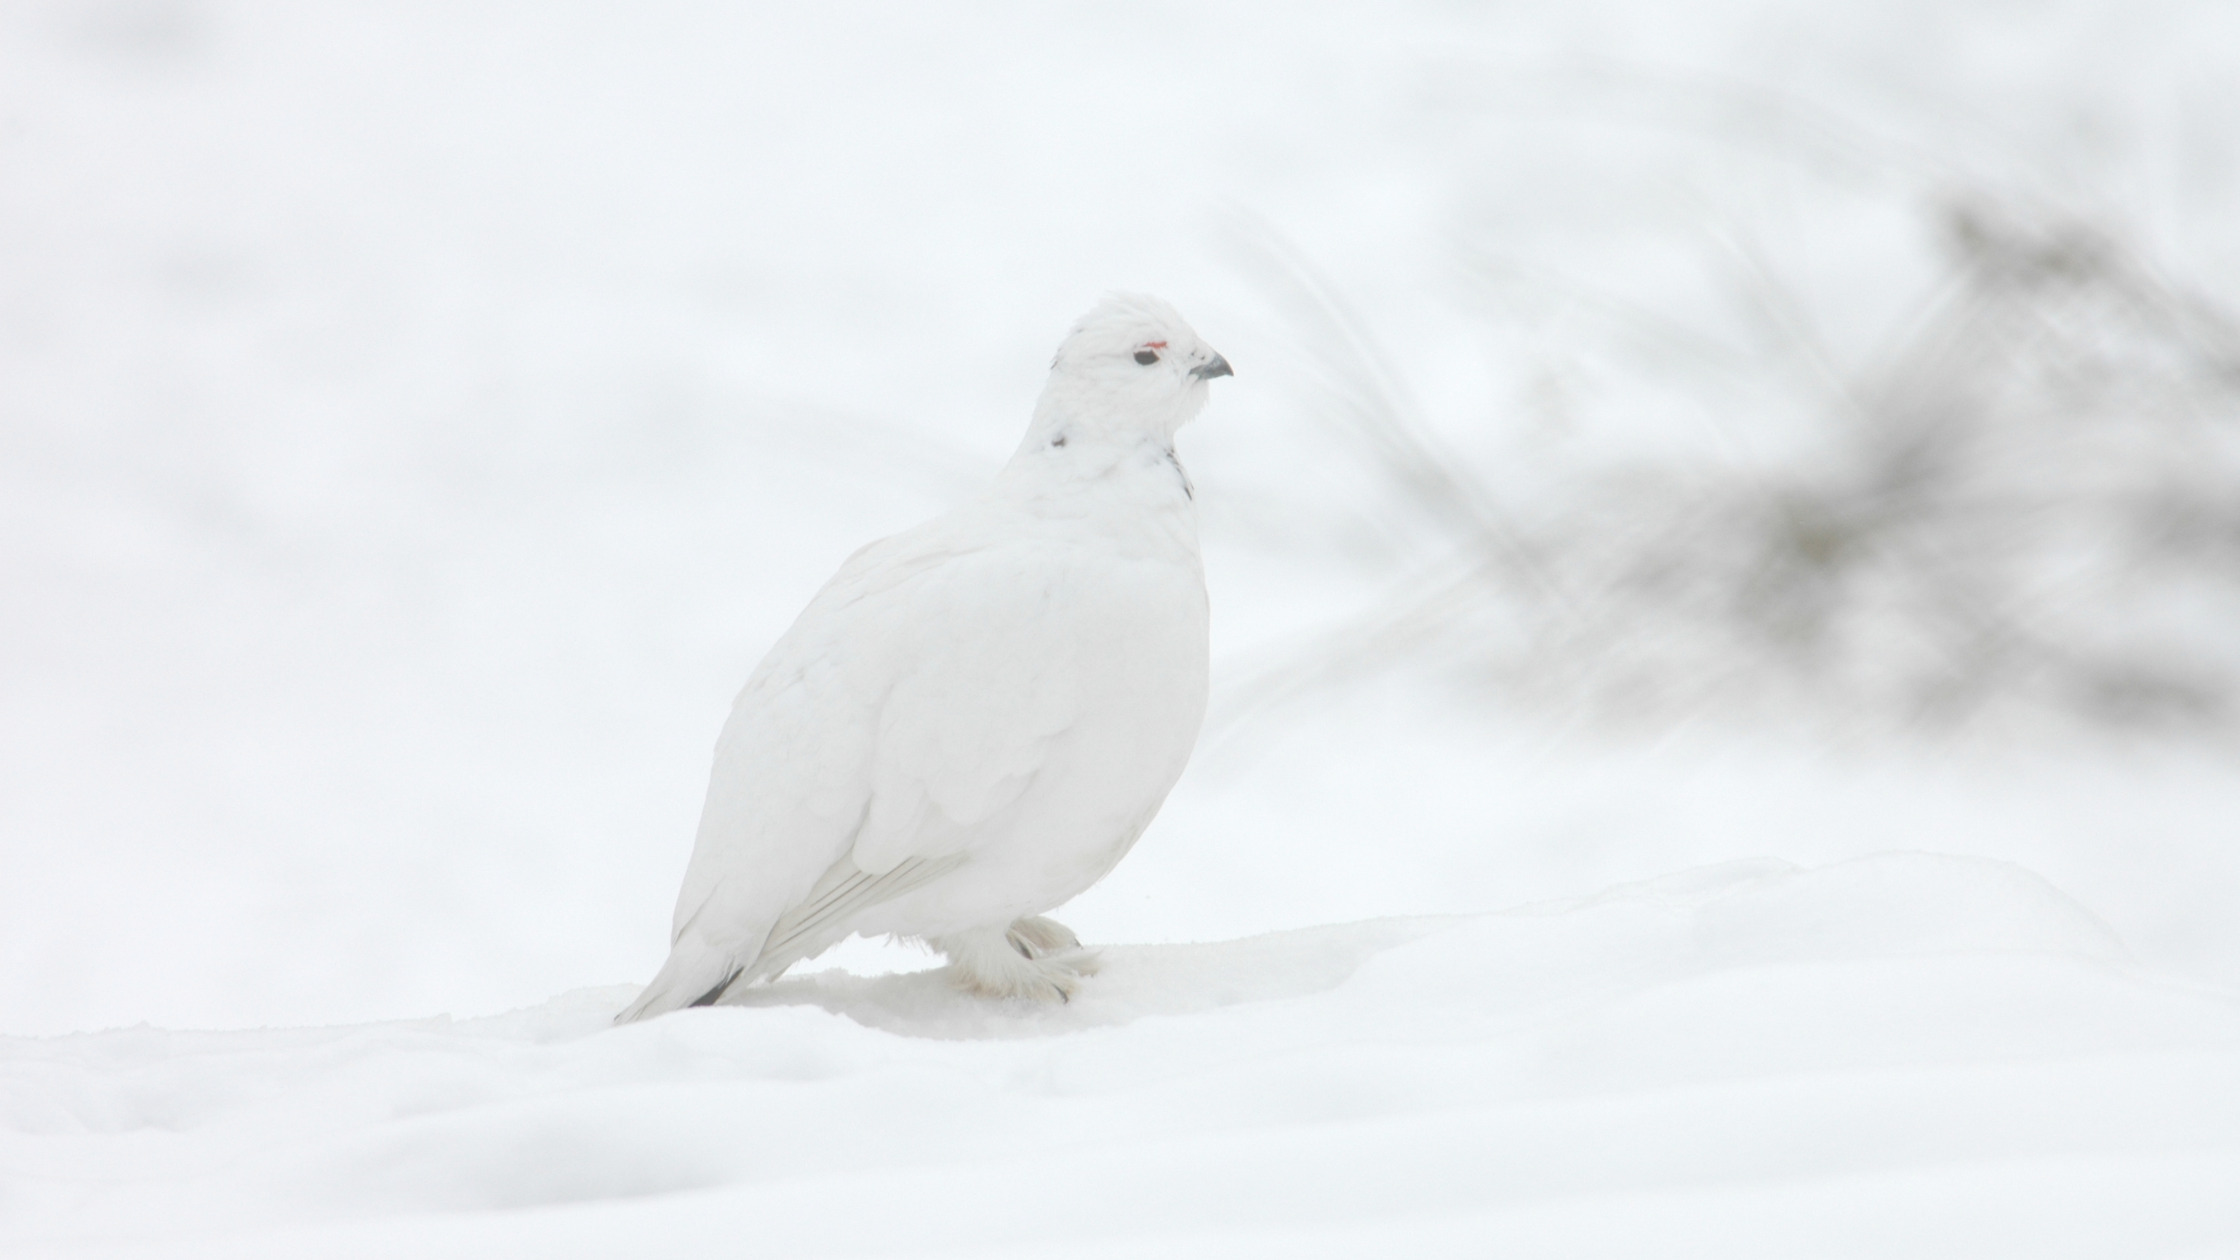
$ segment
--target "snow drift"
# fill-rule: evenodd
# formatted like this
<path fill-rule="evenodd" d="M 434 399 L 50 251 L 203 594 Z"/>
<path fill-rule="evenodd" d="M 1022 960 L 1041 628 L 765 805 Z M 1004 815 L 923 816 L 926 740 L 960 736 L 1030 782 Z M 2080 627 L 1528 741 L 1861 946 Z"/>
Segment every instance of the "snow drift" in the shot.
<path fill-rule="evenodd" d="M 1807 870 L 1772 860 L 1741 861 L 1503 914 L 1370 921 L 1213 944 L 1113 947 L 1096 984 L 1064 1008 L 987 1003 L 954 995 L 936 970 L 865 978 L 827 970 L 770 985 L 752 1007 L 697 1010 L 610 1031 L 630 987 L 583 990 L 501 1017 L 316 1029 L 175 1034 L 148 1028 L 0 1043 L 6 1064 L 4 1241 L 11 1255 L 1127 1255 L 1478 1254 L 1509 1245 L 1536 1255 L 2151 1255 L 2240 1244 L 2240 1001 L 2141 970 L 2097 917 L 2021 867 L 1976 859 L 1898 852 Z"/>

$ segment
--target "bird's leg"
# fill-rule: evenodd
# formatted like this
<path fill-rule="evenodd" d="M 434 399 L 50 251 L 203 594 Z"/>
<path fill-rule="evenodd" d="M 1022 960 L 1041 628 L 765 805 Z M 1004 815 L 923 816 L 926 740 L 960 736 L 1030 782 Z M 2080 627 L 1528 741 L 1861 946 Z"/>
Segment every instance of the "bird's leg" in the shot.
<path fill-rule="evenodd" d="M 979 928 L 938 938 L 930 942 L 949 957 L 951 974 L 960 987 L 979 996 L 1066 1002 L 1079 989 L 1084 978 L 1097 970 L 1096 954 L 1082 948 L 1074 934 L 1055 922 L 1037 917 L 1018 920 L 1007 928 Z"/>
<path fill-rule="evenodd" d="M 1046 917 L 1030 916 L 1014 921 L 1006 933 L 1006 939 L 1020 954 L 1031 959 L 1067 953 L 1079 954 L 1087 966 L 1076 966 L 1084 974 L 1095 974 L 1096 958 L 1093 952 L 1084 951 L 1077 935 L 1064 925 Z"/>

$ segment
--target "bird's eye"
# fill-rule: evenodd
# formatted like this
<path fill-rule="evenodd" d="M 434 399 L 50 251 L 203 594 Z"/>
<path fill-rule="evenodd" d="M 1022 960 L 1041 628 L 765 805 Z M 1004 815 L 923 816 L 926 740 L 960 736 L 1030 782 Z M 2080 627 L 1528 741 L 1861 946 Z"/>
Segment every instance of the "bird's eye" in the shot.
<path fill-rule="evenodd" d="M 1136 352 L 1133 357 L 1136 363 L 1147 366 L 1159 361 L 1159 356 L 1154 350 L 1144 349 Z"/>

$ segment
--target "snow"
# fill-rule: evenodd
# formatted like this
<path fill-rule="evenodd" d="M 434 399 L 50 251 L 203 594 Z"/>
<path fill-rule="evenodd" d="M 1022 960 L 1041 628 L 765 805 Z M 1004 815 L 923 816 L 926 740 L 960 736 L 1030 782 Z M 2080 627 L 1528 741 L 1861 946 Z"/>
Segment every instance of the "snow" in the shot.
<path fill-rule="evenodd" d="M 581 990 L 505 1016 L 288 1031 L 177 1033 L 145 1028 L 8 1043 L 8 1245 L 13 1255 L 580 1255 L 1349 1254 L 1362 1247 L 1463 1255 L 1506 1244 L 1550 1255 L 2164 1255 L 2231 1245 L 2240 1222 L 2240 1006 L 2228 991 L 2175 982 L 2136 965 L 2106 924 L 2026 870 L 1985 859 L 1894 852 L 1813 869 L 1749 859 L 1505 913 L 1370 921 L 1208 944 L 1113 947 L 1099 982 L 1063 1008 L 970 1000 L 932 971 L 864 978 L 830 970 L 783 980 L 746 1008 L 702 1009 L 616 1030 L 606 1022 L 631 987 Z"/>
<path fill-rule="evenodd" d="M 1995 711 L 1959 730 L 1741 708 L 1592 717 L 1567 692 L 1431 653 L 1318 657 L 1340 628 L 1447 571 L 1455 505 L 1395 484 L 1332 410 L 1408 418 L 1527 532 L 1600 513 L 1612 468 L 1709 485 L 1828 460 L 1832 383 L 1876 366 L 1947 276 L 1938 227 L 1957 200 L 2037 223 L 2094 225 L 2142 268 L 2211 303 L 2240 289 L 2240 11 L 2219 2 L 1808 4 L 901 6 L 338 4 L 298 11 L 213 0 L 29 0 L 0 10 L 0 1252 L 29 1255 L 1310 1254 L 2176 1256 L 2240 1251 L 2240 843 L 2231 726 L 2146 735 Z M 1238 366 L 1181 445 L 1202 504 L 1215 639 L 1215 722 L 1163 815 L 1116 873 L 1057 915 L 1109 958 L 1097 984 L 1052 1012 L 964 1003 L 915 954 L 854 942 L 744 1008 L 605 1026 L 659 959 L 716 728 L 746 671 L 845 555 L 970 494 L 1012 448 L 1065 321 L 1112 287 L 1166 295 Z M 2127 631 L 2128 604 L 2097 597 L 2056 606 L 2062 620 Z"/>

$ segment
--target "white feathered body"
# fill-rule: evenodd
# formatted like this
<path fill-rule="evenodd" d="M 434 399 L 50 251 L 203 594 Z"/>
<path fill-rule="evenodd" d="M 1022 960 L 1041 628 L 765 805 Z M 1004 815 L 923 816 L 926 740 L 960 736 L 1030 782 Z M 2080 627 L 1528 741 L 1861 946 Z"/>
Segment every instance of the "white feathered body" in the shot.
<path fill-rule="evenodd" d="M 1207 693 L 1207 606 L 1191 487 L 1172 449 L 1173 422 L 1110 425 L 1092 422 L 1111 407 L 1093 393 L 1052 387 L 1026 440 L 986 493 L 947 515 L 865 547 L 849 559 L 772 648 L 741 691 L 718 742 L 695 848 L 677 904 L 670 959 L 624 1019 L 737 994 L 853 933 L 935 939 L 1011 925 L 1069 900 L 1105 875 L 1141 835 L 1184 769 L 1202 721 Z"/>
<path fill-rule="evenodd" d="M 674 923 L 674 950 L 721 965 L 689 968 L 711 988 L 742 971 L 774 970 L 855 933 L 933 937 L 1035 914 L 1066 902 L 1105 875 L 1142 833 L 1186 765 L 1203 717 L 1207 688 L 1207 604 L 1192 501 L 1180 467 L 1163 447 L 1112 450 L 1077 440 L 1071 447 L 1021 454 L 989 494 L 954 513 L 863 548 L 845 564 L 771 650 L 739 695 L 716 748 L 706 803 Z M 840 862 L 877 877 L 910 859 L 962 859 L 936 879 L 832 922 L 776 957 L 760 958 L 769 930 Z"/>

